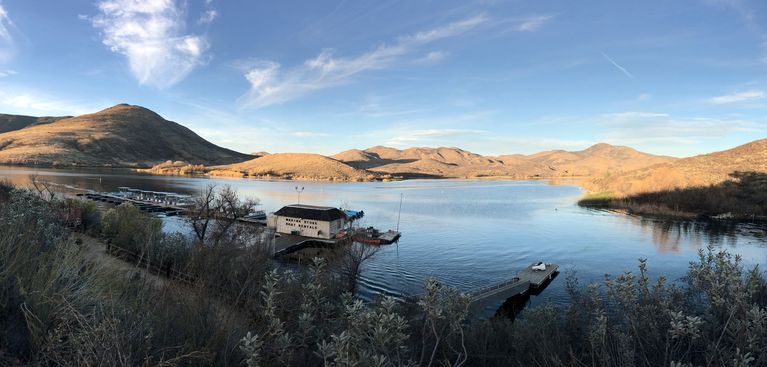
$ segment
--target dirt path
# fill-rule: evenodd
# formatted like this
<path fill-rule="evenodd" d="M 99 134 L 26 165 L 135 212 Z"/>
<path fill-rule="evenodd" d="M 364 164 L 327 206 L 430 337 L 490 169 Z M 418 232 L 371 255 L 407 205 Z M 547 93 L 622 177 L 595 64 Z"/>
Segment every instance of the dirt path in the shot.
<path fill-rule="evenodd" d="M 136 277 L 152 285 L 158 289 L 168 286 L 172 282 L 164 277 L 153 274 L 142 267 L 125 261 L 107 253 L 105 243 L 95 238 L 82 234 L 77 234 L 77 236 L 82 242 L 85 249 L 84 256 L 99 268 L 124 274 L 127 279 L 136 279 Z"/>

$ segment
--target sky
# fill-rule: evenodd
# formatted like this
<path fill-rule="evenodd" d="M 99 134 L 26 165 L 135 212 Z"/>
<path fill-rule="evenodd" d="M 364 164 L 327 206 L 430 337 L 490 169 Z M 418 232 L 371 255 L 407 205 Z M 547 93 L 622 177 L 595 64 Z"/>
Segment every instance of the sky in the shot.
<path fill-rule="evenodd" d="M 726 149 L 767 136 L 767 2 L 760 0 L 652 0 L 642 1 L 366 0 L 257 1 L 231 0 L 0 0 L 0 113 L 35 115 L 76 115 L 98 111 L 118 103 L 141 105 L 188 127 L 214 143 L 243 152 L 310 152 L 330 155 L 348 149 L 383 145 L 401 148 L 416 146 L 452 146 L 487 155 L 535 152 L 552 149 L 579 150 L 601 141 L 658 154 L 686 156 Z"/>

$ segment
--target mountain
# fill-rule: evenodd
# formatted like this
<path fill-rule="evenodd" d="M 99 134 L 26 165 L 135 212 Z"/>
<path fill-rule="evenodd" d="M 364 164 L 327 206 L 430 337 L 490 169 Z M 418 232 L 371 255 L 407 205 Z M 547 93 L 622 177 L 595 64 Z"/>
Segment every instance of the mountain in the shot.
<path fill-rule="evenodd" d="M 617 174 L 612 174 L 594 178 L 584 184 L 588 189 L 595 192 L 611 192 L 621 195 L 633 194 L 645 192 L 716 184 L 727 180 L 733 172 L 752 172 L 767 173 L 767 139 L 761 139 L 728 150 L 686 158 L 676 160 Z"/>
<path fill-rule="evenodd" d="M 169 160 L 209 165 L 226 164 L 245 160 L 252 157 L 211 144 L 181 124 L 166 120 L 154 112 L 139 106 L 120 104 L 96 113 L 67 118 L 43 118 L 35 121 L 28 118 L 6 119 L 8 126 L 16 127 L 31 122 L 24 127 L 0 134 L 0 164 L 32 164 L 66 166 L 109 166 L 146 167 Z"/>
<path fill-rule="evenodd" d="M 630 148 L 601 143 L 584 150 L 571 152 L 560 150 L 543 152 L 527 156 L 519 154 L 490 157 L 480 155 L 457 148 L 411 148 L 403 150 L 387 147 L 378 146 L 362 150 L 348 150 L 331 157 L 357 168 L 407 177 L 503 177 L 520 178 L 591 176 L 608 172 L 620 172 L 670 161 L 675 158 L 646 154 Z"/>
<path fill-rule="evenodd" d="M 356 168 L 407 177 L 468 177 L 491 176 L 504 176 L 508 173 L 501 161 L 456 148 L 448 148 L 444 147 L 436 148 L 416 147 L 403 150 L 387 147 L 377 146 L 363 150 L 349 150 L 332 156 L 332 158 L 342 161 Z"/>
<path fill-rule="evenodd" d="M 629 147 L 612 145 L 604 143 L 600 143 L 580 151 L 570 151 L 558 150 L 542 152 L 528 156 L 527 159 L 531 162 L 545 166 L 552 170 L 551 174 L 557 176 L 592 176 L 601 174 L 605 172 L 619 172 L 632 170 L 675 160 L 676 158 L 665 156 L 659 156 L 641 152 Z"/>
<path fill-rule="evenodd" d="M 30 126 L 46 124 L 54 122 L 63 119 L 71 117 L 72 116 L 56 117 L 39 117 L 19 115 L 0 114 L 0 134 L 21 129 Z"/>
<path fill-rule="evenodd" d="M 263 156 L 245 162 L 214 167 L 210 167 L 209 175 L 220 176 L 231 176 L 242 177 L 286 179 L 332 181 L 368 181 L 383 178 L 381 175 L 353 167 L 334 159 L 317 154 L 297 153 L 278 153 Z"/>

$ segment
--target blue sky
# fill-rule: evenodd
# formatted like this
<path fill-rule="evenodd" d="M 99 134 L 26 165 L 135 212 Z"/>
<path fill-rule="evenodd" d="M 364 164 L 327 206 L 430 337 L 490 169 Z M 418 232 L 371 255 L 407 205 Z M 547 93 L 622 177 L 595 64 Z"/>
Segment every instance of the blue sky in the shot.
<path fill-rule="evenodd" d="M 372 1 L 100 0 L 0 0 L 0 112 L 35 115 L 79 114 L 93 112 L 121 102 L 142 105 L 187 126 L 212 142 L 244 152 L 280 152 L 301 151 L 331 154 L 347 149 L 374 146 L 456 146 L 482 154 L 529 153 L 550 149 L 580 150 L 598 142 L 627 145 L 652 153 L 685 156 L 728 148 L 766 136 L 767 82 L 767 1 L 735 0 L 655 1 L 451 1 Z"/>

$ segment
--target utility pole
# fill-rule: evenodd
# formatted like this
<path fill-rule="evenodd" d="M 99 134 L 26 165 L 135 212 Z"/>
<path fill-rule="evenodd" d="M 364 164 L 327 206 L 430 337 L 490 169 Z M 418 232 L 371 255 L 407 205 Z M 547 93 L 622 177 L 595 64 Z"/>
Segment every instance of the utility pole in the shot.
<path fill-rule="evenodd" d="M 302 202 L 300 201 L 301 193 L 304 191 L 305 187 L 301 187 L 300 190 L 298 186 L 296 186 L 295 189 L 296 193 L 297 191 L 298 199 L 298 204 L 299 204 Z"/>
<path fill-rule="evenodd" d="M 403 197 L 403 193 L 401 193 L 400 203 L 399 208 L 398 216 L 397 227 L 397 232 L 399 232 L 399 227 L 400 223 L 401 213 Z"/>

